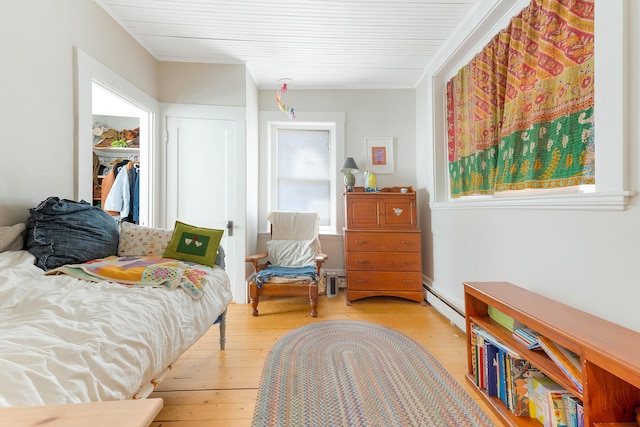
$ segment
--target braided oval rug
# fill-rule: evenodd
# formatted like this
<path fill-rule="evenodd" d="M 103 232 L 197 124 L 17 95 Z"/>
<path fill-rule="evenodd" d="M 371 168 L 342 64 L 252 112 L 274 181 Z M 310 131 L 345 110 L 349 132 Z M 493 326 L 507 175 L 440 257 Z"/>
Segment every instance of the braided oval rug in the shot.
<path fill-rule="evenodd" d="M 492 422 L 455 380 L 425 348 L 411 338 L 392 329 L 368 322 L 344 320 L 313 323 L 290 332 L 278 340 L 268 354 L 263 370 L 253 420 L 253 426 L 447 426 L 493 426 Z"/>

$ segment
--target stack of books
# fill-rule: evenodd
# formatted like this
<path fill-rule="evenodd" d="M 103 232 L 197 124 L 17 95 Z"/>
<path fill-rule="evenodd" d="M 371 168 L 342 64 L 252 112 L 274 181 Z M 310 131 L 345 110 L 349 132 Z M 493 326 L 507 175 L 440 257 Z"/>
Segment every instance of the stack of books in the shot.
<path fill-rule="evenodd" d="M 518 416 L 526 416 L 537 419 L 546 427 L 581 427 L 583 418 L 581 401 L 544 374 L 516 351 L 479 326 L 472 323 L 470 336 L 471 342 L 472 371 L 476 385 L 490 396 L 501 400 L 509 411 Z M 547 339 L 522 325 L 516 324 L 512 334 L 529 347 L 543 349 L 568 377 L 581 393 L 582 388 L 579 357 L 563 347 Z"/>
<path fill-rule="evenodd" d="M 544 427 L 567 427 L 566 415 L 564 409 L 563 396 L 571 394 L 567 390 L 548 377 L 531 379 L 529 392 L 530 396 L 530 414 L 531 418 L 535 418 L 542 423 Z"/>
<path fill-rule="evenodd" d="M 486 391 L 489 396 L 498 398 L 503 402 L 509 411 L 518 416 L 529 416 L 528 382 L 530 378 L 541 377 L 545 375 L 516 352 L 489 333 L 476 325 L 472 323 L 471 332 L 472 367 L 476 386 Z"/>
<path fill-rule="evenodd" d="M 544 427 L 584 427 L 584 411 L 582 401 L 551 379 L 547 377 L 533 378 L 529 380 L 530 409 L 529 412 L 531 418 L 535 418 L 542 423 Z"/>

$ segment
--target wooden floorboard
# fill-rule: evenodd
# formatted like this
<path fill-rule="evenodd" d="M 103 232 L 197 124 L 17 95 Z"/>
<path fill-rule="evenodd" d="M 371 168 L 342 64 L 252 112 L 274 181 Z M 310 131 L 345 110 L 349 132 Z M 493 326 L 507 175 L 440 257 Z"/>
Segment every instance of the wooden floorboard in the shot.
<path fill-rule="evenodd" d="M 335 298 L 320 297 L 317 318 L 310 317 L 308 299 L 304 297 L 263 297 L 259 305 L 260 316 L 252 317 L 250 305 L 231 304 L 228 309 L 226 350 L 220 352 L 218 344 L 219 333 L 217 327 L 213 327 L 188 351 L 175 363 L 171 371 L 150 397 L 161 397 L 164 401 L 164 406 L 151 425 L 157 427 L 231 426 L 235 427 L 250 426 L 252 419 L 263 364 L 270 349 L 279 338 L 291 330 L 308 324 L 327 320 L 348 319 L 372 322 L 392 328 L 411 337 L 427 348 L 475 400 L 497 425 L 503 425 L 464 380 L 466 369 L 465 335 L 431 307 L 396 298 L 370 298 L 352 302 L 351 306 L 347 307 L 342 292 Z"/>

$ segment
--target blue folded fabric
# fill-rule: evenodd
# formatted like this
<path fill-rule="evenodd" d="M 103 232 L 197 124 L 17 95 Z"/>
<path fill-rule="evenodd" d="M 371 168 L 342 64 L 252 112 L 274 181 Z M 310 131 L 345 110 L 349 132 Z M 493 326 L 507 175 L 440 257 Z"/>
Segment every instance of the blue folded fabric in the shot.
<path fill-rule="evenodd" d="M 119 229 L 116 220 L 101 209 L 83 201 L 78 202 L 53 196 L 46 199 L 35 208 L 29 209 L 29 216 L 26 227 L 26 248 L 36 259 L 36 265 L 45 271 L 59 267 L 66 264 L 77 264 L 104 257 L 116 255 L 119 242 Z"/>
<path fill-rule="evenodd" d="M 256 285 L 260 288 L 266 281 L 272 277 L 293 277 L 302 276 L 309 277 L 316 281 L 318 280 L 318 275 L 314 266 L 298 267 L 295 268 L 291 267 L 269 266 L 256 273 L 254 278 Z"/>

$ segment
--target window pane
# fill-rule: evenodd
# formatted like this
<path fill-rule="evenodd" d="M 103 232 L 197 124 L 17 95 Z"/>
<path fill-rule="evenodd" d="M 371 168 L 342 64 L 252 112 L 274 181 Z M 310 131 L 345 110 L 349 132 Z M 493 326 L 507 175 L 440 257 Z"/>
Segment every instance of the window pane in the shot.
<path fill-rule="evenodd" d="M 320 215 L 320 226 L 329 226 L 331 218 L 330 211 L 331 182 L 330 175 L 330 132 L 326 130 L 309 130 L 279 129 L 278 134 L 277 159 L 278 181 L 278 210 L 315 211 Z"/>
<path fill-rule="evenodd" d="M 317 212 L 320 217 L 320 226 L 330 226 L 330 187 L 328 182 L 324 181 L 300 181 L 284 179 L 280 179 L 278 184 L 279 188 L 279 196 L 278 205 L 280 210 L 293 211 L 306 211 Z"/>
<path fill-rule="evenodd" d="M 278 133 L 278 176 L 295 179 L 318 179 L 329 180 L 329 131 L 315 130 L 299 130 L 281 129 Z"/>

